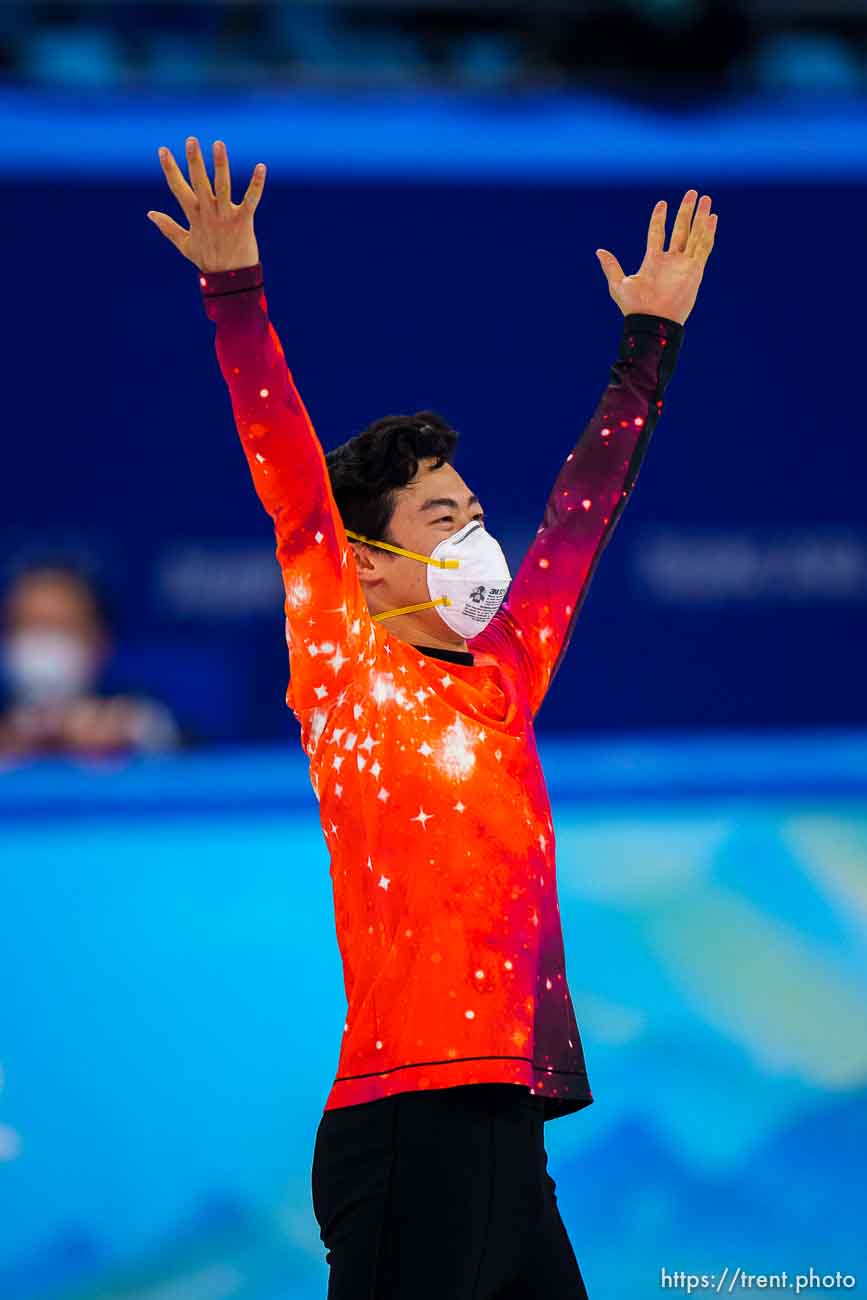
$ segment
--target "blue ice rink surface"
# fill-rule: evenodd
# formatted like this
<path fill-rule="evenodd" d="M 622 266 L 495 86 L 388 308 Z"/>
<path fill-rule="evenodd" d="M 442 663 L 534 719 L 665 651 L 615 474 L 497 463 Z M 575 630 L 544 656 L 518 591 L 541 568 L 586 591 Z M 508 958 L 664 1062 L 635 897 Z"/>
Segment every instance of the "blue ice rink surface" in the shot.
<path fill-rule="evenodd" d="M 53 763 L 0 773 L 0 978 L 4 990 L 0 1055 L 0 1296 L 14 1300 L 145 1300 L 155 1297 L 322 1300 L 328 1274 L 309 1195 L 315 1129 L 336 1067 L 345 1009 L 326 852 L 302 754 L 272 750 L 243 750 L 95 767 Z M 848 1273 L 864 1291 L 863 1158 L 867 1143 L 867 733 L 830 732 L 540 742 L 555 808 L 559 891 L 569 979 L 596 1101 L 589 1109 L 546 1125 L 546 1142 L 561 1209 L 594 1300 L 657 1296 L 662 1268 L 719 1276 L 727 1266 L 764 1274 Z"/>

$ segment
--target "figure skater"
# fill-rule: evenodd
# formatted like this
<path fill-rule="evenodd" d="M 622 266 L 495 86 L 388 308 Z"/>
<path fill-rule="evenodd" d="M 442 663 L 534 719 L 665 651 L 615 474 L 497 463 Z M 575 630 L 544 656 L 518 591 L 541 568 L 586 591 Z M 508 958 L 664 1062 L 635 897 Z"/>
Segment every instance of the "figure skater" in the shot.
<path fill-rule="evenodd" d="M 328 851 L 347 1005 L 338 1067 L 317 1131 L 311 1174 L 313 1206 L 329 1266 L 328 1300 L 582 1300 L 588 1293 L 559 1211 L 544 1144 L 543 1123 L 593 1103 L 567 980 L 557 894 L 552 815 L 534 738 L 534 719 L 562 659 L 595 569 L 628 501 L 660 412 L 716 233 L 710 197 L 686 191 L 665 250 L 666 203 L 653 207 L 642 267 L 628 277 L 608 250 L 596 250 L 612 297 L 624 315 L 619 351 L 599 404 L 559 471 L 534 540 L 514 577 L 484 518 L 481 501 L 453 466 L 457 432 L 432 410 L 380 419 L 325 456 L 269 318 L 253 218 L 265 184 L 265 166 L 257 164 L 241 204 L 233 204 L 226 146 L 215 141 L 213 190 L 197 139 L 187 140 L 188 182 L 168 149 L 158 151 L 167 183 L 190 225 L 186 230 L 163 212 L 146 214 L 179 252 L 197 266 L 204 310 L 216 327 L 216 352 L 255 489 L 274 526 L 281 572 L 290 675 L 285 701 L 299 721 Z"/>

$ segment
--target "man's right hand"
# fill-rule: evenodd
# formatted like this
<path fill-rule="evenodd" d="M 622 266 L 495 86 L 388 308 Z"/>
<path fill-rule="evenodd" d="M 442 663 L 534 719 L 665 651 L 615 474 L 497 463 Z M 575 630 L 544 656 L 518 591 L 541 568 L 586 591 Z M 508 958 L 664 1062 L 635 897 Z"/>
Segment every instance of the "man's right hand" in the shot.
<path fill-rule="evenodd" d="M 190 225 L 187 231 L 166 214 L 151 210 L 146 214 L 171 243 L 203 272 L 233 270 L 256 265 L 260 259 L 253 227 L 254 214 L 264 187 L 266 166 L 260 163 L 256 166 L 241 204 L 232 203 L 228 158 L 225 143 L 218 140 L 213 144 L 215 193 L 212 189 L 197 139 L 190 137 L 186 141 L 187 158 L 191 185 L 187 182 L 169 150 L 165 147 L 159 150 L 160 161 L 170 189 L 179 203 Z"/>

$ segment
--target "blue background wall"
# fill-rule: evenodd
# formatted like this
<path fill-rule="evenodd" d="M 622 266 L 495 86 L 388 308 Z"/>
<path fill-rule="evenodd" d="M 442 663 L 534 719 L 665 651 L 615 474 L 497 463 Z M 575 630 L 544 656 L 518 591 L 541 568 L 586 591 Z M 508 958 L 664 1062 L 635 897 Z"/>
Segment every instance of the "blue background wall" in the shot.
<path fill-rule="evenodd" d="M 0 202 L 13 241 L 2 272 L 10 319 L 2 511 L 5 569 L 51 545 L 86 557 L 115 594 L 123 634 L 111 684 L 142 686 L 164 697 L 203 740 L 290 739 L 296 726 L 282 704 L 288 670 L 271 528 L 249 482 L 193 268 L 144 217 L 153 206 L 181 216 L 157 165 L 156 146 L 167 142 L 180 158 L 186 133 L 228 140 L 237 199 L 259 157 L 271 168 L 256 224 L 272 316 L 323 443 L 330 448 L 384 413 L 434 406 L 462 431 L 459 468 L 484 501 L 515 568 L 535 530 L 554 474 L 602 396 L 622 323 L 593 251 L 608 246 L 630 272 L 640 265 L 652 203 L 666 196 L 671 214 L 689 185 L 711 193 L 722 218 L 715 248 L 638 487 L 597 572 L 568 656 L 539 722 L 546 731 L 867 723 L 861 646 L 867 627 L 867 542 L 862 494 L 867 462 L 858 360 L 861 300 L 851 270 L 867 214 L 867 111 L 761 104 L 681 118 L 586 100 L 452 101 L 445 109 L 362 96 L 335 106 L 320 96 L 108 103 L 79 96 L 38 110 L 8 93 L 0 102 Z"/>

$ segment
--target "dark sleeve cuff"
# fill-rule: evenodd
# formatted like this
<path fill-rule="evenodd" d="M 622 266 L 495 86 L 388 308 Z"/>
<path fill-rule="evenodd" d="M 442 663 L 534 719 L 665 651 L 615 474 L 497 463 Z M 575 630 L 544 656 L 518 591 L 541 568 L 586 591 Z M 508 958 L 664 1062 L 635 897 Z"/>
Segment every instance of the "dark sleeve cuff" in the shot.
<path fill-rule="evenodd" d="M 650 314 L 633 313 L 625 316 L 623 324 L 624 332 L 637 333 L 637 332 L 650 333 L 660 337 L 682 337 L 685 329 L 685 325 L 667 318 Z"/>
<path fill-rule="evenodd" d="M 233 270 L 199 273 L 199 284 L 203 298 L 208 299 L 243 292 L 263 287 L 263 275 L 262 264 L 259 262 L 253 266 Z"/>

